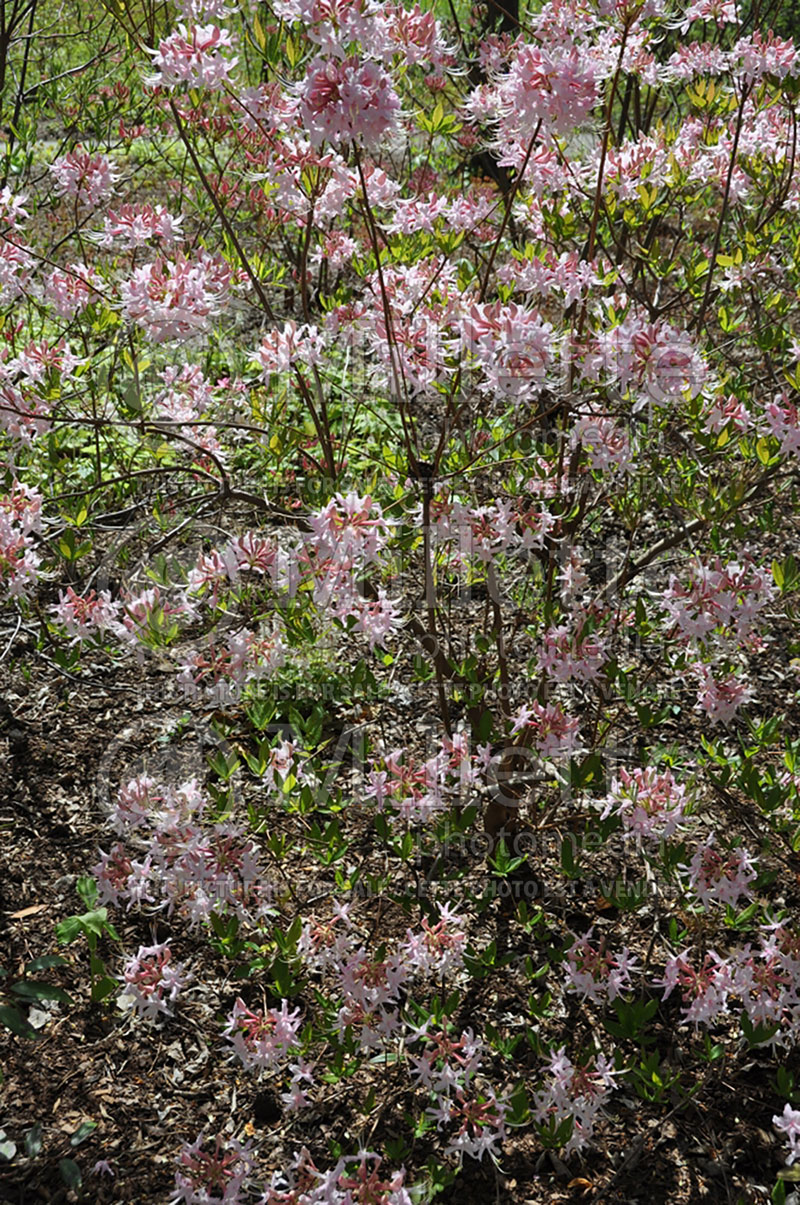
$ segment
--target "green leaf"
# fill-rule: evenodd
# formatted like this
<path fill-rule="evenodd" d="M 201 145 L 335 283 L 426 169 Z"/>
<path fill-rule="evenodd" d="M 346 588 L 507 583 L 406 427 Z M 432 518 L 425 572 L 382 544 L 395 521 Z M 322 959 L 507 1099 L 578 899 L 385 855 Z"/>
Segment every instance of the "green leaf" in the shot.
<path fill-rule="evenodd" d="M 42 1127 L 41 1123 L 37 1123 L 26 1133 L 25 1140 L 25 1153 L 28 1158 L 35 1158 L 41 1150 L 42 1146 Z"/>
<path fill-rule="evenodd" d="M 55 985 L 33 981 L 22 981 L 11 985 L 10 991 L 16 995 L 30 1000 L 51 1000 L 71 1004 L 72 1000 L 68 993 L 63 989 Z"/>
<path fill-rule="evenodd" d="M 85 929 L 99 937 L 103 935 L 103 932 L 106 927 L 108 913 L 106 907 L 101 908 L 84 914 L 80 919 Z"/>
<path fill-rule="evenodd" d="M 82 876 L 77 879 L 76 887 L 77 893 L 85 905 L 88 911 L 92 911 L 96 904 L 98 893 L 98 887 L 95 879 L 91 876 Z"/>
<path fill-rule="evenodd" d="M 76 940 L 83 932 L 83 928 L 80 917 L 72 916 L 56 924 L 55 928 L 57 940 L 63 944 L 70 944 Z"/>
<path fill-rule="evenodd" d="M 66 1158 L 59 1160 L 59 1169 L 64 1184 L 70 1189 L 79 1189 L 82 1183 L 82 1174 L 78 1165 L 71 1159 Z"/>
<path fill-rule="evenodd" d="M 12 1006 L 2 1005 L 0 1009 L 0 1023 L 18 1036 L 34 1040 L 39 1036 L 23 1015 Z"/>
<path fill-rule="evenodd" d="M 44 955 L 36 958 L 27 963 L 25 967 L 25 974 L 34 973 L 46 969 L 67 966 L 68 964 L 66 960 L 60 956 L 56 955 Z"/>
<path fill-rule="evenodd" d="M 91 998 L 92 1002 L 97 1003 L 105 999 L 114 991 L 120 988 L 119 980 L 104 976 L 92 985 L 91 994 Z"/>
<path fill-rule="evenodd" d="M 97 1123 L 93 1121 L 85 1121 L 80 1124 L 70 1138 L 70 1145 L 75 1148 L 82 1143 L 97 1127 Z"/>

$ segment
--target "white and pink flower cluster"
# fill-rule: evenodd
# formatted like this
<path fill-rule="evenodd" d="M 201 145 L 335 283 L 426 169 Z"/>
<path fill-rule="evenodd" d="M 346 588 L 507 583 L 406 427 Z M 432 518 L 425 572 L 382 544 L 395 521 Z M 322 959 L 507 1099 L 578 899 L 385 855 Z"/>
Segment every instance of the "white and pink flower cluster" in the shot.
<path fill-rule="evenodd" d="M 496 1153 L 504 1138 L 506 1106 L 489 1086 L 478 1087 L 484 1050 L 482 1042 L 469 1029 L 454 1038 L 444 1017 L 445 1028 L 434 1030 L 430 1017 L 410 1032 L 402 1006 L 414 979 L 431 979 L 438 982 L 461 969 L 466 946 L 465 919 L 448 905 L 440 905 L 438 919 L 423 918 L 419 931 L 410 930 L 392 953 L 383 949 L 374 957 L 357 943 L 356 929 L 348 917 L 348 906 L 335 906 L 332 920 L 306 922 L 297 949 L 308 970 L 329 978 L 331 994 L 342 1001 L 336 1017 L 341 1041 L 351 1034 L 363 1053 L 386 1050 L 402 1038 L 408 1047 L 422 1041 L 424 1045 L 419 1054 L 406 1053 L 412 1078 L 430 1093 L 436 1104 L 427 1111 L 441 1129 L 451 1130 L 447 1148 L 461 1160 L 465 1154 L 475 1158 Z"/>
<path fill-rule="evenodd" d="M 787 1102 L 781 1115 L 776 1115 L 772 1117 L 773 1124 L 778 1131 L 785 1136 L 785 1140 L 789 1148 L 785 1163 L 791 1167 L 800 1157 L 800 1110 L 795 1109 Z"/>
<path fill-rule="evenodd" d="M 222 312 L 227 302 L 233 271 L 222 258 L 201 250 L 192 260 L 181 253 L 173 260 L 158 259 L 135 269 L 132 276 L 120 285 L 122 308 L 126 317 L 144 329 L 148 336 L 156 342 L 185 341 L 199 334 L 207 333 L 212 319 Z"/>
<path fill-rule="evenodd" d="M 705 644 L 717 629 L 721 629 L 742 642 L 746 640 L 765 610 L 778 594 L 769 569 L 761 568 L 750 553 L 745 551 L 738 560 L 725 563 L 718 557 L 708 563 L 697 557 L 688 563 L 688 572 L 681 578 L 671 575 L 664 597 L 667 614 L 677 633 L 684 642 L 697 641 Z"/>
<path fill-rule="evenodd" d="M 220 382 L 215 386 L 207 381 L 199 365 L 189 364 L 180 369 L 173 367 L 166 367 L 161 374 L 165 385 L 165 391 L 158 396 L 154 404 L 154 414 L 162 423 L 165 419 L 178 425 L 177 430 L 185 441 L 201 450 L 213 452 L 218 460 L 224 461 L 224 455 L 215 427 L 200 421 L 211 408 L 225 400 L 235 391 L 230 382 Z"/>
<path fill-rule="evenodd" d="M 73 354 L 68 343 L 63 338 L 55 344 L 44 339 L 28 343 L 17 355 L 9 356 L 7 347 L 0 348 L 0 427 L 14 440 L 28 447 L 36 437 L 50 430 L 52 413 L 61 390 L 71 382 L 81 360 Z"/>
<path fill-rule="evenodd" d="M 152 63 L 157 72 L 146 80 L 151 86 L 172 89 L 182 84 L 195 88 L 221 89 L 229 82 L 231 72 L 238 60 L 229 54 L 234 42 L 232 35 L 215 24 L 199 25 L 180 24 L 167 38 L 161 40 L 157 49 L 151 52 Z"/>
<path fill-rule="evenodd" d="M 800 939 L 783 921 L 763 926 L 756 948 L 751 943 L 732 950 L 725 959 L 712 949 L 693 958 L 689 949 L 671 957 L 667 962 L 663 979 L 664 1000 L 676 989 L 681 993 L 683 1021 L 696 1025 L 710 1025 L 730 1012 L 730 1001 L 735 998 L 744 1010 L 753 1029 L 761 1027 L 764 1032 L 763 1041 L 773 1046 L 793 1047 L 800 1039 Z"/>
<path fill-rule="evenodd" d="M 342 1156 L 332 1168 L 325 1171 L 319 1169 L 304 1146 L 285 1168 L 275 1171 L 258 1199 L 261 1205 L 355 1205 L 359 1202 L 371 1205 L 412 1205 L 412 1198 L 404 1187 L 405 1170 L 382 1172 L 382 1157 L 365 1149 L 353 1157 Z M 243 1145 L 239 1141 L 216 1136 L 211 1146 L 202 1134 L 191 1145 L 185 1144 L 177 1159 L 176 1192 L 169 1205 L 242 1205 L 255 1200 L 255 1193 L 260 1191 L 255 1175 L 255 1160 L 250 1142 Z"/>
<path fill-rule="evenodd" d="M 555 338 L 552 325 L 542 319 L 537 310 L 527 310 L 512 301 L 506 305 L 497 302 L 472 305 L 462 325 L 462 334 L 465 346 L 481 370 L 481 389 L 495 395 L 507 396 L 517 401 L 530 400 L 547 384 L 548 371 L 554 362 Z"/>
<path fill-rule="evenodd" d="M 206 801 L 194 779 L 174 788 L 163 785 L 144 775 L 122 787 L 110 818 L 123 839 L 112 846 L 108 853 L 100 850 L 100 860 L 93 870 L 102 902 L 130 907 L 148 904 L 185 917 L 193 927 L 206 922 L 212 914 L 233 916 L 252 924 L 271 912 L 272 885 L 260 862 L 259 848 L 244 828 L 229 822 L 204 823 Z"/>
<path fill-rule="evenodd" d="M 0 590 L 4 595 L 16 598 L 26 597 L 37 580 L 40 558 L 34 547 L 32 534 L 41 530 L 42 496 L 34 489 L 20 482 L 14 482 L 10 493 L 0 496 Z"/>
<path fill-rule="evenodd" d="M 557 682 L 577 681 L 582 682 L 592 682 L 598 678 L 608 657 L 604 640 L 597 634 L 587 631 L 584 626 L 573 627 L 563 624 L 548 629 L 545 633 L 538 655 L 538 667 Z"/>
<path fill-rule="evenodd" d="M 659 842 L 673 836 L 685 821 L 685 813 L 688 803 L 686 787 L 678 782 L 669 769 L 659 772 L 655 767 L 635 768 L 631 773 L 622 767 L 618 777 L 612 780 L 611 789 L 604 802 L 602 818 L 614 815 L 621 819 L 624 833 L 640 842 Z"/>
<path fill-rule="evenodd" d="M 540 756 L 544 758 L 563 757 L 571 756 L 578 750 L 580 742 L 580 720 L 576 717 L 570 717 L 558 702 L 542 704 L 536 699 L 531 705 L 523 705 L 513 717 L 512 734 L 524 732 Z"/>
<path fill-rule="evenodd" d="M 400 822 L 426 822 L 437 812 L 453 805 L 485 771 L 484 747 L 479 746 L 476 754 L 471 752 L 468 733 L 459 730 L 451 738 L 443 737 L 440 748 L 430 757 L 423 761 L 406 751 L 397 749 L 371 761 L 367 779 L 366 797 L 374 799 L 379 809 L 387 809 Z"/>
<path fill-rule="evenodd" d="M 251 1142 L 243 1144 L 234 1138 L 226 1140 L 217 1135 L 211 1149 L 206 1149 L 206 1138 L 202 1133 L 193 1143 L 184 1145 L 177 1159 L 178 1169 L 175 1174 L 176 1194 L 170 1201 L 171 1205 L 243 1205 L 242 1191 L 252 1200 L 250 1191 L 255 1163 Z"/>
<path fill-rule="evenodd" d="M 27 196 L 13 193 L 6 185 L 0 192 L 0 304 L 4 305 L 16 299 L 29 288 L 35 261 L 30 249 L 21 237 L 20 226 L 29 215 L 25 207 Z"/>
<path fill-rule="evenodd" d="M 591 1142 L 596 1124 L 605 1103 L 616 1086 L 613 1060 L 600 1053 L 581 1062 L 574 1062 L 565 1054 L 565 1046 L 549 1055 L 546 1080 L 534 1096 L 533 1117 L 540 1126 L 558 1126 L 569 1119 L 573 1122 L 571 1134 L 565 1146 L 565 1155 L 585 1149 Z"/>
<path fill-rule="evenodd" d="M 287 1000 L 282 1000 L 280 1009 L 251 1010 L 240 997 L 236 1002 L 223 1032 L 231 1043 L 235 1054 L 247 1070 L 272 1071 L 281 1065 L 297 1045 L 301 1018 L 299 1009 L 289 1012 Z"/>
<path fill-rule="evenodd" d="M 197 698 L 203 691 L 212 696 L 241 691 L 246 685 L 264 678 L 272 678 L 286 660 L 286 647 L 279 633 L 259 634 L 243 627 L 223 641 L 212 637 L 203 651 L 187 654 L 176 679 L 188 697 Z"/>
<path fill-rule="evenodd" d="M 54 269 L 44 280 L 44 297 L 60 317 L 68 321 L 84 311 L 91 303 L 103 297 L 103 286 L 101 278 L 92 267 L 79 263 L 74 263 L 63 269 Z"/>
<path fill-rule="evenodd" d="M 118 619 L 121 608 L 120 604 L 112 600 L 108 591 L 101 591 L 98 595 L 92 588 L 84 595 L 78 595 L 72 587 L 68 586 L 66 590 L 59 593 L 59 603 L 51 607 L 51 614 L 55 623 L 62 627 L 75 642 L 91 639 L 95 637 L 101 638 L 107 632 L 118 632 L 120 627 Z"/>
<path fill-rule="evenodd" d="M 585 380 L 596 382 L 606 390 L 616 391 L 633 399 L 632 409 L 635 414 L 649 404 L 660 406 L 679 403 L 686 395 L 692 399 L 700 393 L 708 377 L 708 369 L 701 353 L 688 334 L 663 321 L 652 322 L 637 312 L 629 312 L 623 321 L 593 334 L 580 346 L 576 346 L 572 352 Z"/>
<path fill-rule="evenodd" d="M 107 156 L 101 153 L 93 155 L 79 147 L 57 159 L 51 166 L 51 172 L 55 181 L 57 194 L 74 200 L 79 204 L 94 206 L 107 199 L 113 191 L 117 176 L 114 166 Z"/>
<path fill-rule="evenodd" d="M 697 846 L 689 863 L 678 868 L 685 877 L 688 890 L 706 909 L 712 904 L 737 907 L 742 899 L 749 899 L 752 895 L 752 886 L 757 877 L 757 869 L 751 856 L 745 848 L 735 848 L 727 851 L 717 848 L 714 835 L 712 832 L 701 845 Z"/>
<path fill-rule="evenodd" d="M 754 698 L 754 690 L 740 674 L 714 671 L 703 663 L 698 663 L 693 668 L 699 682 L 696 710 L 700 711 L 714 724 L 730 724 L 742 706 Z"/>
<path fill-rule="evenodd" d="M 497 556 L 506 553 L 527 555 L 531 549 L 543 548 L 547 535 L 554 529 L 557 521 L 544 503 L 516 508 L 512 502 L 499 498 L 488 504 L 478 505 L 466 502 L 451 493 L 449 487 L 436 484 L 430 501 L 429 512 L 431 542 L 440 558 L 446 557 L 448 568 L 458 574 L 477 563 L 482 566 L 494 561 Z M 411 514 L 417 525 L 423 520 L 421 503 Z"/>
<path fill-rule="evenodd" d="M 501 63 L 490 82 L 479 86 L 468 97 L 466 109 L 473 121 L 492 125 L 502 165 L 521 168 L 534 137 L 569 133 L 586 121 L 597 103 L 599 82 L 597 65 L 569 37 L 561 37 L 555 45 L 517 42 L 509 64 Z"/>
<path fill-rule="evenodd" d="M 140 947 L 136 955 L 127 961 L 122 976 L 124 987 L 122 995 L 142 1018 L 153 1019 L 160 1014 L 171 1015 L 178 994 L 188 983 L 190 978 L 185 971 L 184 965 L 171 963 L 172 953 L 169 942 L 147 947 Z"/>
<path fill-rule="evenodd" d="M 465 918 L 448 905 L 438 905 L 438 918 L 433 924 L 425 917 L 418 931 L 408 930 L 393 952 L 387 952 L 379 959 L 371 956 L 357 941 L 357 932 L 348 914 L 349 905 L 335 907 L 333 917 L 327 921 L 306 921 L 298 943 L 298 951 L 309 973 L 329 975 L 333 995 L 341 1000 L 337 1021 L 340 1037 L 349 1029 L 363 1051 L 380 1049 L 401 1034 L 405 1024 L 402 1014 L 402 1001 L 413 979 L 440 979 L 459 970 L 466 949 Z"/>
<path fill-rule="evenodd" d="M 377 149 L 382 139 L 397 129 L 400 104 L 391 76 L 376 62 L 357 56 L 345 58 L 317 56 L 308 67 L 306 79 L 298 88 L 299 114 L 305 131 L 313 146 L 318 147 L 326 141 L 335 147 L 354 142 L 361 143 L 369 149 Z"/>
<path fill-rule="evenodd" d="M 161 204 L 138 203 L 122 205 L 118 210 L 109 210 L 103 219 L 103 229 L 91 236 L 93 242 L 104 249 L 134 250 L 143 247 L 152 241 L 170 247 L 180 240 L 183 215 L 173 215 Z"/>
<path fill-rule="evenodd" d="M 400 613 L 397 603 L 388 597 L 383 587 L 379 586 L 373 597 L 363 597 L 361 585 L 366 567 L 380 565 L 393 525 L 383 517 L 382 508 L 368 495 L 362 498 L 354 491 L 347 495 L 336 494 L 323 509 L 308 516 L 312 531 L 301 552 L 300 571 L 304 579 L 313 583 L 313 600 L 319 611 L 343 623 L 350 621 L 353 629 L 364 635 L 371 650 L 377 645 L 383 646 L 400 625 Z"/>
<path fill-rule="evenodd" d="M 631 973 L 637 969 L 636 959 L 632 957 L 627 947 L 617 954 L 613 954 L 608 948 L 604 937 L 592 940 L 594 930 L 590 930 L 581 937 L 577 937 L 566 952 L 566 981 L 568 990 L 596 1003 L 607 1000 L 611 1003 L 624 992 L 632 990 Z"/>
<path fill-rule="evenodd" d="M 290 321 L 285 323 L 282 330 L 273 329 L 264 336 L 256 353 L 256 359 L 267 381 L 273 373 L 287 372 L 296 367 L 312 368 L 322 363 L 326 345 L 324 333 L 314 326 Z"/>

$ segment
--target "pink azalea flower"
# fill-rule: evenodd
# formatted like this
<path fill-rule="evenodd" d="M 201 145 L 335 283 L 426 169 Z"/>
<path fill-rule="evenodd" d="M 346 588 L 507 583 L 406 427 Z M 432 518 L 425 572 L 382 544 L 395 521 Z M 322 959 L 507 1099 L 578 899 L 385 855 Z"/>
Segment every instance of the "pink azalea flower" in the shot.
<path fill-rule="evenodd" d="M 51 166 L 51 172 L 56 182 L 56 190 L 59 195 L 73 198 L 83 204 L 96 205 L 109 196 L 113 192 L 116 174 L 109 159 L 103 154 L 92 155 L 79 147 L 56 160 Z"/>
<path fill-rule="evenodd" d="M 221 313 L 227 301 L 232 274 L 230 267 L 221 259 L 202 250 L 193 261 L 180 254 L 174 261 L 160 259 L 136 269 L 131 277 L 122 283 L 120 290 L 124 314 L 143 328 L 154 341 L 185 340 L 208 331 L 212 319 Z"/>
<path fill-rule="evenodd" d="M 786 1166 L 791 1166 L 796 1160 L 800 1159 L 800 1110 L 793 1109 L 787 1102 L 782 1115 L 774 1115 L 772 1119 L 774 1127 L 784 1135 L 789 1145 L 789 1152 L 786 1158 Z"/>
<path fill-rule="evenodd" d="M 140 947 L 136 955 L 126 963 L 122 978 L 124 985 L 123 995 L 128 997 L 139 1015 L 151 1019 L 160 1014 L 170 1015 L 179 993 L 188 983 L 189 977 L 184 970 L 184 964 L 171 964 L 171 950 L 166 942 L 149 947 Z"/>
<path fill-rule="evenodd" d="M 185 1144 L 177 1160 L 179 1167 L 175 1174 L 176 1192 L 169 1205 L 240 1205 L 243 1199 L 239 1194 L 244 1191 L 248 1196 L 255 1164 L 251 1143 L 242 1144 L 236 1140 L 225 1141 L 220 1135 L 215 1138 L 213 1149 L 204 1150 L 205 1139 L 202 1133 L 192 1145 Z"/>
<path fill-rule="evenodd" d="M 292 1048 L 296 1047 L 301 1020 L 299 1009 L 289 1013 L 287 1000 L 282 1000 L 280 1010 L 272 1009 L 263 1011 L 249 1009 L 240 998 L 236 1002 L 223 1032 L 231 1043 L 237 1056 L 247 1070 L 274 1070 L 284 1061 Z"/>
<path fill-rule="evenodd" d="M 317 56 L 309 66 L 306 78 L 299 91 L 299 111 L 302 122 L 313 146 L 319 147 L 325 140 L 335 146 L 357 141 L 372 149 L 377 148 L 382 138 L 396 129 L 400 103 L 390 76 L 375 62 L 355 57 L 342 59 Z"/>
<path fill-rule="evenodd" d="M 606 798 L 602 819 L 614 814 L 620 817 L 626 834 L 633 835 L 639 840 L 660 841 L 671 837 L 683 822 L 686 805 L 686 788 L 678 783 L 669 769 L 659 774 L 655 767 L 635 768 L 632 773 L 621 768 L 619 778 L 612 779 L 611 790 Z"/>
<path fill-rule="evenodd" d="M 227 82 L 238 59 L 229 57 L 226 52 L 233 47 L 233 36 L 212 23 L 204 26 L 179 24 L 176 30 L 160 43 L 157 50 L 151 52 L 153 66 L 157 68 L 156 74 L 148 78 L 147 83 L 153 86 L 172 88 L 184 83 L 196 88 L 221 89 Z"/>
<path fill-rule="evenodd" d="M 713 833 L 705 843 L 697 848 L 689 864 L 678 868 L 687 876 L 689 888 L 706 908 L 713 902 L 723 905 L 737 906 L 741 898 L 748 898 L 752 896 L 751 886 L 757 875 L 752 859 L 746 849 L 735 849 L 727 853 L 720 853 L 715 847 Z"/>

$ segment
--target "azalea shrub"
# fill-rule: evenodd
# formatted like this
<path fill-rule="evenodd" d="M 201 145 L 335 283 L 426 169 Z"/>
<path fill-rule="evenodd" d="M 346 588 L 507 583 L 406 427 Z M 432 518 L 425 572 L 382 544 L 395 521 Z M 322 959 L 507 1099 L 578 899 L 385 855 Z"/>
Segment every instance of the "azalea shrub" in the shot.
<path fill-rule="evenodd" d="M 165 1028 L 203 996 L 190 944 L 201 937 L 242 992 L 205 1036 L 249 1074 L 275 1086 L 296 1155 L 284 1166 L 269 1165 L 239 1125 L 176 1147 L 175 1201 L 412 1201 L 431 1199 L 472 1161 L 503 1161 L 520 1131 L 566 1160 L 588 1158 L 612 1120 L 620 1088 L 670 1109 L 697 1097 L 716 1059 L 781 1058 L 800 1042 L 800 939 L 779 874 L 800 848 L 796 523 L 800 377 L 800 176 L 796 170 L 800 55 L 784 23 L 734 0 L 553 0 L 494 10 L 453 3 L 191 0 L 154 6 L 109 0 L 91 40 L 104 54 L 75 64 L 67 37 L 51 63 L 39 49 L 49 5 L 8 31 L 0 201 L 0 589 L 18 626 L 57 671 L 89 683 L 96 670 L 166 674 L 185 715 L 215 715 L 208 781 L 129 775 L 112 784 L 103 847 L 87 859 L 103 907 L 170 925 L 174 936 L 119 953 L 120 1004 L 137 1025 Z M 313 1144 L 308 1121 L 345 1079 L 370 1123 L 350 1151 Z M 514 1010 L 476 1032 L 467 996 L 485 978 L 515 997 Z M 797 1158 L 798 1120 L 786 1083 L 763 1108 Z M 683 1052 L 672 1070 L 647 1062 L 657 1026 L 670 1026 Z M 403 1140 L 380 1127 L 403 1097 Z"/>

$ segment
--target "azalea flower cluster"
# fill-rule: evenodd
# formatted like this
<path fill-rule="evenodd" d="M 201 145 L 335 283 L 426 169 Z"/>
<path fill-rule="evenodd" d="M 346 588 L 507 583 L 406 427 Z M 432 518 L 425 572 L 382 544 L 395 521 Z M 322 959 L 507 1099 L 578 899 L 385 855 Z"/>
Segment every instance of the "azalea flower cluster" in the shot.
<path fill-rule="evenodd" d="M 578 750 L 580 743 L 579 729 L 581 724 L 578 718 L 568 716 L 560 703 L 542 704 L 535 700 L 531 705 L 523 705 L 512 718 L 512 735 L 523 733 L 525 742 L 530 742 L 538 754 L 543 758 L 561 758 L 570 756 Z"/>
<path fill-rule="evenodd" d="M 63 269 L 57 268 L 44 278 L 43 287 L 43 297 L 59 317 L 68 321 L 84 311 L 92 303 L 102 297 L 103 281 L 92 266 L 77 262 Z"/>
<path fill-rule="evenodd" d="M 589 682 L 597 679 L 607 658 L 603 640 L 581 626 L 571 631 L 567 625 L 560 625 L 546 630 L 538 657 L 538 667 L 556 681 L 563 682 L 573 680 Z"/>
<path fill-rule="evenodd" d="M 262 678 L 272 678 L 285 662 L 286 649 L 280 634 L 259 634 L 245 628 L 230 636 L 225 643 L 213 637 L 204 651 L 186 656 L 176 680 L 188 697 L 197 698 L 204 692 L 221 697 L 240 693 L 245 686 Z"/>
<path fill-rule="evenodd" d="M 152 55 L 153 66 L 158 70 L 147 79 L 151 86 L 171 89 L 185 83 L 191 86 L 213 89 L 221 88 L 228 80 L 238 60 L 228 54 L 234 43 L 230 33 L 213 24 L 204 26 L 179 24 L 176 30 L 166 38 L 161 40 L 158 48 Z"/>
<path fill-rule="evenodd" d="M 100 850 L 100 860 L 93 869 L 102 902 L 130 908 L 147 906 L 182 916 L 194 927 L 208 920 L 211 915 L 234 915 L 252 924 L 272 913 L 272 885 L 260 861 L 258 846 L 244 828 L 230 822 L 204 823 L 203 816 L 207 803 L 195 779 L 172 789 L 144 774 L 122 787 L 111 814 L 112 823 L 123 837 L 106 852 Z"/>
<path fill-rule="evenodd" d="M 681 1013 L 684 1022 L 709 1026 L 730 1012 L 730 999 L 738 999 L 753 1027 L 763 1027 L 765 1043 L 791 1048 L 800 1040 L 800 944 L 796 933 L 782 921 L 762 926 L 757 948 L 750 944 L 734 949 L 725 959 L 713 950 L 695 957 L 687 950 L 668 958 L 662 983 L 665 1000 L 677 989 L 682 999 Z"/>
<path fill-rule="evenodd" d="M 782 1115 L 773 1116 L 773 1124 L 778 1131 L 785 1135 L 789 1149 L 785 1164 L 790 1167 L 800 1156 L 800 1110 L 794 1109 L 787 1101 Z"/>
<path fill-rule="evenodd" d="M 104 219 L 102 231 L 92 233 L 90 237 L 95 244 L 105 249 L 134 250 L 145 246 L 152 241 L 168 248 L 180 240 L 184 216 L 171 214 L 163 204 L 138 203 L 134 204 L 124 204 L 115 210 L 109 210 Z"/>
<path fill-rule="evenodd" d="M 117 177 L 113 164 L 107 156 L 102 154 L 92 154 L 78 147 L 53 162 L 50 169 L 54 179 L 58 195 L 74 199 L 79 204 L 95 206 L 106 199 L 112 194 Z"/>
<path fill-rule="evenodd" d="M 229 1017 L 224 1034 L 232 1044 L 234 1052 L 245 1068 L 249 1070 L 273 1070 L 281 1064 L 296 1045 L 301 1020 L 299 1009 L 289 1013 L 287 1001 L 282 1001 L 280 1010 L 251 1010 L 239 997 Z"/>
<path fill-rule="evenodd" d="M 568 989 L 596 1003 L 605 999 L 612 1002 L 624 992 L 632 989 L 631 972 L 636 970 L 636 961 L 626 947 L 616 956 L 607 949 L 605 937 L 592 941 L 593 930 L 591 928 L 587 933 L 576 939 L 566 952 L 566 980 Z"/>
<path fill-rule="evenodd" d="M 239 1193 L 248 1191 L 255 1164 L 251 1142 L 243 1144 L 234 1139 L 226 1140 L 217 1135 L 212 1149 L 206 1149 L 206 1137 L 202 1134 L 191 1144 L 185 1144 L 177 1159 L 176 1194 L 169 1205 L 239 1205 L 242 1200 Z"/>
<path fill-rule="evenodd" d="M 35 550 L 32 533 L 37 532 L 41 529 L 42 496 L 37 491 L 19 482 L 15 482 L 11 493 L 0 496 L 0 588 L 4 596 L 23 597 L 31 590 L 37 578 L 40 558 Z"/>
<path fill-rule="evenodd" d="M 697 846 L 688 865 L 679 868 L 685 874 L 688 889 L 704 907 L 708 908 L 712 903 L 736 908 L 742 899 L 749 899 L 752 894 L 751 888 L 757 877 L 757 869 L 751 856 L 745 848 L 739 848 L 728 851 L 720 851 L 716 846 L 713 832 L 702 844 Z"/>
<path fill-rule="evenodd" d="M 374 800 L 379 810 L 387 810 L 400 822 L 428 821 L 436 812 L 440 812 L 457 800 L 486 772 L 488 748 L 480 746 L 471 754 L 468 733 L 460 731 L 451 738 L 443 737 L 439 750 L 422 762 L 409 752 L 398 749 L 371 760 L 366 780 L 365 797 Z"/>
<path fill-rule="evenodd" d="M 709 643 L 712 634 L 720 628 L 741 642 L 746 641 L 766 609 L 776 596 L 777 592 L 770 573 L 757 565 L 752 555 L 745 551 L 739 560 L 725 564 L 718 558 L 709 563 L 696 558 L 688 567 L 688 579 L 681 581 L 676 574 L 671 576 L 664 598 L 669 619 L 684 642 Z"/>
<path fill-rule="evenodd" d="M 305 922 L 298 944 L 298 951 L 309 973 L 329 976 L 332 995 L 343 1000 L 336 1017 L 340 1040 L 350 1031 L 362 1051 L 383 1049 L 403 1032 L 405 1024 L 400 1005 L 412 982 L 451 975 L 461 968 L 466 947 L 465 918 L 448 905 L 439 905 L 439 918 L 434 925 L 425 917 L 417 931 L 410 929 L 394 951 L 379 959 L 372 958 L 363 947 L 358 946 L 356 929 L 349 916 L 349 905 L 337 905 L 330 921 Z"/>
<path fill-rule="evenodd" d="M 224 311 L 232 277 L 231 269 L 223 259 L 202 251 L 191 260 L 181 252 L 174 260 L 157 259 L 134 270 L 133 275 L 120 285 L 121 306 L 127 318 L 140 325 L 154 342 L 183 341 L 210 330 L 210 321 Z"/>
<path fill-rule="evenodd" d="M 551 1053 L 548 1060 L 546 1077 L 542 1087 L 534 1094 L 533 1115 L 539 1126 L 556 1127 L 571 1119 L 572 1130 L 564 1149 L 566 1155 L 583 1150 L 592 1140 L 595 1126 L 612 1091 L 616 1088 L 613 1058 L 599 1053 L 582 1061 L 572 1062 L 563 1047 Z"/>
<path fill-rule="evenodd" d="M 654 767 L 636 768 L 630 773 L 623 766 L 618 777 L 612 780 L 611 789 L 604 802 L 602 819 L 612 815 L 619 817 L 625 834 L 636 838 L 638 842 L 657 843 L 670 837 L 685 823 L 685 814 L 688 803 L 686 787 L 679 783 L 669 769 L 659 773 Z"/>
<path fill-rule="evenodd" d="M 284 1168 L 274 1172 L 259 1198 L 259 1205 L 353 1205 L 357 1202 L 373 1205 L 412 1205 L 412 1198 L 404 1187 L 405 1170 L 382 1172 L 382 1157 L 363 1149 L 354 1157 L 342 1157 L 327 1172 L 319 1169 L 307 1149 L 303 1147 Z M 193 1144 L 185 1144 L 177 1159 L 176 1194 L 169 1205 L 244 1205 L 258 1191 L 252 1142 L 243 1143 L 217 1135 L 211 1146 L 202 1133 Z"/>
<path fill-rule="evenodd" d="M 108 591 L 101 591 L 98 595 L 92 588 L 84 595 L 78 595 L 70 585 L 65 591 L 60 592 L 58 604 L 52 607 L 51 614 L 54 621 L 64 629 L 74 642 L 79 642 L 96 637 L 102 637 L 106 631 L 119 631 L 118 617 L 120 610 L 119 604 L 113 602 Z"/>
<path fill-rule="evenodd" d="M 240 390 L 239 386 L 228 381 L 221 381 L 214 385 L 207 381 L 199 365 L 186 365 L 180 370 L 175 367 L 167 367 L 161 373 L 166 390 L 154 402 L 154 414 L 162 424 L 165 420 L 176 424 L 176 430 L 187 444 L 214 453 L 218 462 L 226 457 L 213 424 L 201 423 L 202 416 Z"/>
<path fill-rule="evenodd" d="M 124 988 L 122 995 L 123 1002 L 129 1002 L 139 1015 L 151 1020 L 160 1014 L 170 1015 L 177 996 L 189 981 L 182 964 L 173 964 L 171 960 L 172 951 L 166 942 L 149 947 L 140 947 L 136 955 L 127 961 L 122 977 Z"/>
<path fill-rule="evenodd" d="M 31 446 L 36 437 L 51 430 L 54 399 L 62 389 L 70 389 L 81 361 L 72 351 L 65 339 L 52 344 L 45 339 L 30 342 L 16 355 L 8 355 L 8 346 L 0 348 L 0 430 L 4 430 L 14 442 L 23 447 Z"/>

